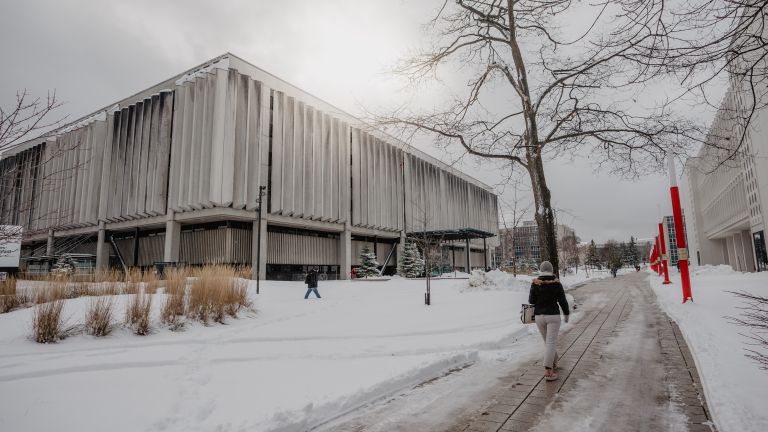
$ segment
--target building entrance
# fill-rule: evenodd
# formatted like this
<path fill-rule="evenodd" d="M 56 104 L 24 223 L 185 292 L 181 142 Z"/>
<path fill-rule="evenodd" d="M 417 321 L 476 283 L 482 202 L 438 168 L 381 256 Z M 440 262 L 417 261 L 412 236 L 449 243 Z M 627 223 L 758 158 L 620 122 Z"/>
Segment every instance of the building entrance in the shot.
<path fill-rule="evenodd" d="M 768 270 L 768 254 L 766 248 L 765 235 L 764 231 L 761 231 L 753 233 L 753 239 L 755 251 L 756 263 L 757 267 L 757 271 L 764 271 Z"/>

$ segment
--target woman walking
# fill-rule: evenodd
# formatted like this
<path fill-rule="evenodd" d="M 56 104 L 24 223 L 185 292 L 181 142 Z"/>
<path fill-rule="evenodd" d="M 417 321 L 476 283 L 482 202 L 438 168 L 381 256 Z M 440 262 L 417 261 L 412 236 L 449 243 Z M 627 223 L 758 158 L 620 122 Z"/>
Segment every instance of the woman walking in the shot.
<path fill-rule="evenodd" d="M 547 381 L 555 381 L 558 377 L 556 371 L 558 358 L 556 348 L 558 334 L 561 323 L 560 308 L 562 310 L 566 324 L 569 319 L 569 308 L 562 285 L 553 273 L 553 265 L 548 261 L 543 261 L 540 266 L 540 276 L 532 281 L 529 297 L 529 303 L 534 305 L 535 322 L 545 342 L 544 366 L 545 370 L 544 375 Z"/>

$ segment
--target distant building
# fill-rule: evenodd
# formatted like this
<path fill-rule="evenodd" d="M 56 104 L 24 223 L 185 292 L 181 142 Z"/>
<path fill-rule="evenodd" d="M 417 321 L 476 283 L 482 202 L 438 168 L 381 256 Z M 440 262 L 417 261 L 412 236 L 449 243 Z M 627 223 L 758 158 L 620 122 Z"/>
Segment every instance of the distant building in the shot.
<path fill-rule="evenodd" d="M 669 258 L 669 265 L 676 266 L 679 260 L 679 251 L 677 246 L 676 233 L 673 216 L 664 216 L 662 219 L 662 224 L 665 229 L 664 236 L 666 250 Z M 683 215 L 683 226 L 686 238 L 686 244 L 687 242 L 687 229 L 685 225 L 685 215 Z"/>
<path fill-rule="evenodd" d="M 513 261 L 529 260 L 537 262 L 541 261 L 538 227 L 535 221 L 530 220 L 528 221 L 523 221 L 520 226 L 513 228 L 499 230 L 499 235 L 500 245 L 496 251 L 496 256 L 498 257 L 500 266 Z M 558 240 L 571 236 L 575 237 L 575 230 L 566 225 L 558 224 L 556 227 L 556 235 Z"/>

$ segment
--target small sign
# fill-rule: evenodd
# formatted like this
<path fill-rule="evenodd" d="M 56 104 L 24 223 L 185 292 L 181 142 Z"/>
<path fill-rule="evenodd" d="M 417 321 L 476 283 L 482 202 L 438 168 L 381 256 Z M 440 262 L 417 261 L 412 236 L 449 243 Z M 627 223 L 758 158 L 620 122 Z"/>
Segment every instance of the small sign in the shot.
<path fill-rule="evenodd" d="M 688 252 L 687 248 L 679 248 L 678 251 L 678 256 L 679 260 L 686 260 L 686 262 L 689 258 Z"/>
<path fill-rule="evenodd" d="M 8 272 L 0 272 L 0 282 L 2 282 L 7 281 L 8 277 Z"/>
<path fill-rule="evenodd" d="M 662 261 L 666 261 L 667 259 L 667 255 L 665 254 L 663 255 L 662 255 L 661 259 Z"/>
<path fill-rule="evenodd" d="M 11 267 L 15 268 L 19 267 L 22 233 L 23 227 L 19 226 L 5 225 L 0 225 L 0 267 Z"/>

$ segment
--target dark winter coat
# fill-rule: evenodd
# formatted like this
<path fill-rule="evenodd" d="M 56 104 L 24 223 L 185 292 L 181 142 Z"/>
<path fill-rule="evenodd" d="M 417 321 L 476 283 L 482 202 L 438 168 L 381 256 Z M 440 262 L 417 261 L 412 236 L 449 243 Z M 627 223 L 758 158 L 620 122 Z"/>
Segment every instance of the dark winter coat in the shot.
<path fill-rule="evenodd" d="M 560 309 L 562 309 L 564 315 L 569 315 L 569 306 L 562 286 L 558 279 L 552 275 L 544 275 L 533 280 L 531 285 L 529 297 L 529 304 L 534 304 L 534 315 L 560 315 Z"/>
<path fill-rule="evenodd" d="M 309 289 L 310 288 L 317 288 L 318 286 L 318 275 L 316 271 L 312 270 L 307 275 L 305 279 L 305 284 L 307 284 Z"/>

